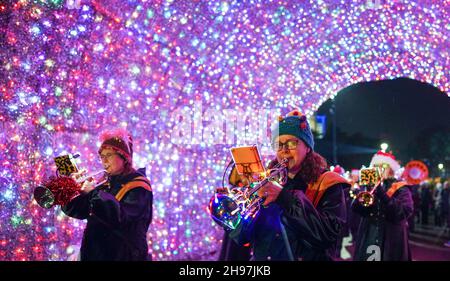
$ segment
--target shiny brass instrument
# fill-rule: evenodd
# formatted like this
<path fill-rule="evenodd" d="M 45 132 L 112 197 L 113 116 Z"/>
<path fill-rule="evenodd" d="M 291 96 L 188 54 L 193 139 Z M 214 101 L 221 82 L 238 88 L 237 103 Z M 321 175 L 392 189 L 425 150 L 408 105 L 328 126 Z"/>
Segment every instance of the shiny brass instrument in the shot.
<path fill-rule="evenodd" d="M 40 206 L 44 208 L 50 208 L 56 205 L 64 206 L 77 196 L 82 192 L 82 186 L 84 182 L 88 180 L 93 179 L 94 183 L 94 188 L 104 185 L 107 181 L 106 175 L 100 178 L 102 179 L 95 179 L 95 176 L 101 174 L 105 175 L 105 171 L 102 170 L 97 172 L 81 178 L 77 180 L 69 176 L 61 176 L 51 177 L 46 181 L 40 185 L 35 188 L 34 193 L 34 198 L 38 204 Z"/>
<path fill-rule="evenodd" d="M 362 168 L 360 171 L 360 175 L 359 184 L 361 187 L 365 187 L 366 190 L 360 192 L 356 195 L 356 199 L 361 205 L 365 207 L 369 207 L 373 205 L 375 201 L 375 197 L 374 193 L 378 186 L 380 186 L 382 182 L 383 169 L 379 167 L 372 167 L 370 168 Z"/>
<path fill-rule="evenodd" d="M 69 154 L 54 158 L 57 169 L 56 176 L 53 176 L 48 179 L 35 188 L 33 195 L 38 205 L 44 208 L 50 208 L 56 205 L 64 206 L 71 200 L 82 192 L 82 184 L 87 181 L 92 181 L 95 188 L 105 184 L 107 181 L 107 175 L 105 170 L 101 170 L 82 177 L 74 160 L 80 155 L 74 155 Z M 77 178 L 72 175 L 80 175 L 80 178 Z"/>
<path fill-rule="evenodd" d="M 257 191 L 270 181 L 276 181 L 283 186 L 287 180 L 287 159 L 283 159 L 282 161 L 266 172 L 265 176 L 261 181 L 252 183 L 244 187 L 232 187 L 234 188 L 224 190 L 220 193 L 216 193 L 210 200 L 209 207 L 209 211 L 213 219 L 220 225 L 228 229 L 235 229 L 239 224 L 243 220 L 251 219 L 255 217 L 260 209 L 262 204 L 266 198 L 257 196 Z"/>
<path fill-rule="evenodd" d="M 359 193 L 356 197 L 356 198 L 361 205 L 365 207 L 368 207 L 374 204 L 374 198 L 373 191 L 376 188 L 372 188 L 374 189 L 370 191 L 364 191 Z"/>

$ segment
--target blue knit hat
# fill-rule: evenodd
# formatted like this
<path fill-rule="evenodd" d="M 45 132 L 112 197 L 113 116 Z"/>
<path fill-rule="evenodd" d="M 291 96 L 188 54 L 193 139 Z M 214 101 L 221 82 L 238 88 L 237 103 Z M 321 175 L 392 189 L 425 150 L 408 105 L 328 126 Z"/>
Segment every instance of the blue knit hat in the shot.
<path fill-rule="evenodd" d="M 307 146 L 314 150 L 314 138 L 307 120 L 305 115 L 304 115 L 297 110 L 288 113 L 286 117 L 279 116 L 278 122 L 272 132 L 272 143 L 278 136 L 285 135 L 292 135 L 304 141 Z"/>

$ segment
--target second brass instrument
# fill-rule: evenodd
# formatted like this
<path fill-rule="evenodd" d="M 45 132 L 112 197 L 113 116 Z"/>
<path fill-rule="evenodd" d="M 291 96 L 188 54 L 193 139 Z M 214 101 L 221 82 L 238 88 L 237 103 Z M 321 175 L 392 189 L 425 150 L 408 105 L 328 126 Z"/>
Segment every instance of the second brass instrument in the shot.
<path fill-rule="evenodd" d="M 235 187 L 223 193 L 217 193 L 210 199 L 209 210 L 212 217 L 217 223 L 223 227 L 230 229 L 235 229 L 242 220 L 250 219 L 255 217 L 265 199 L 256 195 L 257 191 L 270 181 L 276 181 L 282 185 L 286 184 L 287 178 L 287 169 L 286 167 L 288 160 L 284 159 L 271 169 L 268 172 L 265 178 L 259 182 L 250 184 L 249 186 L 243 187 Z"/>

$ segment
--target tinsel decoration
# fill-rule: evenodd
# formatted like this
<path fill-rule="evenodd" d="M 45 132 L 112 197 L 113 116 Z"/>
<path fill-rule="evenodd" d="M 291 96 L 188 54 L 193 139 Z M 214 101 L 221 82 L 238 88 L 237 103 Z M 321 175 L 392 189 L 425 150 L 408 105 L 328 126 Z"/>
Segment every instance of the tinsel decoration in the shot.
<path fill-rule="evenodd" d="M 81 187 L 74 179 L 68 176 L 60 176 L 56 177 L 51 177 L 45 182 L 40 186 L 36 187 L 34 191 L 34 197 L 36 201 L 41 207 L 46 208 L 50 208 L 55 205 L 59 205 L 64 206 L 80 193 Z"/>

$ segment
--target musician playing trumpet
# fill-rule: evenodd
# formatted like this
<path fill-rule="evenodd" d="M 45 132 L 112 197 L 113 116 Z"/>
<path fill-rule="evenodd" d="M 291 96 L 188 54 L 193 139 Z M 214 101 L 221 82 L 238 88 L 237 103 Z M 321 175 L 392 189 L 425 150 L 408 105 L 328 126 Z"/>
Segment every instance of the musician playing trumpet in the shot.
<path fill-rule="evenodd" d="M 400 165 L 392 154 L 379 151 L 372 158 L 369 166 L 381 171 L 381 180 L 371 192 L 373 195 L 373 203 L 368 204 L 362 200 L 357 200 L 358 196 L 352 203 L 352 211 L 361 216 L 361 221 L 356 236 L 354 260 L 361 261 L 406 261 L 411 260 L 411 254 L 408 239 L 408 219 L 412 214 L 414 210 L 412 196 L 406 182 L 398 181 L 395 177 L 395 173 L 400 169 Z"/>
<path fill-rule="evenodd" d="M 146 234 L 152 219 L 152 202 L 153 198 L 151 186 L 142 169 L 138 171 L 133 168 L 132 163 L 133 148 L 131 136 L 123 129 L 102 132 L 100 139 L 102 143 L 98 152 L 104 169 L 108 175 L 107 185 L 97 186 L 90 179 L 84 182 L 81 189 L 81 194 L 62 207 L 63 212 L 69 216 L 79 219 L 88 219 L 81 244 L 80 255 L 80 260 L 115 260 L 122 261 L 149 260 L 148 248 Z M 74 177 L 82 176 L 79 174 Z"/>
<path fill-rule="evenodd" d="M 338 174 L 328 171 L 326 160 L 314 151 L 314 139 L 306 118 L 298 110 L 294 110 L 285 117 L 280 117 L 272 134 L 273 144 L 276 159 L 272 165 L 287 159 L 288 178 L 286 183 L 282 185 L 275 181 L 270 181 L 258 190 L 258 196 L 265 198 L 263 206 L 253 220 L 243 220 L 237 228 L 230 233 L 230 237 L 242 244 L 250 242 L 253 252 L 252 260 L 333 260 L 339 251 L 336 247 L 341 236 L 341 231 L 345 223 L 346 211 L 343 188 L 349 186 L 348 182 Z"/>

